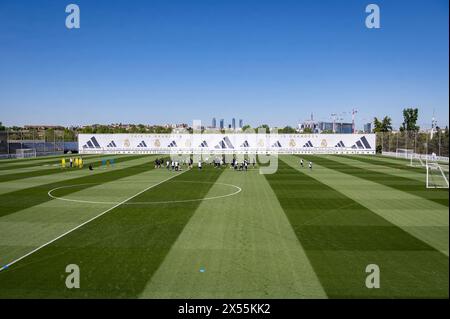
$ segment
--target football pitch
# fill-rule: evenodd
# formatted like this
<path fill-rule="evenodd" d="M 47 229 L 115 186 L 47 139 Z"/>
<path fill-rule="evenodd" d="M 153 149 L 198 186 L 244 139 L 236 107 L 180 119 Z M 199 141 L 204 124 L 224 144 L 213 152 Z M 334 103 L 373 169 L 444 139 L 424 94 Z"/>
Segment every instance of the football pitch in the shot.
<path fill-rule="evenodd" d="M 154 167 L 154 160 L 163 156 L 116 155 L 113 167 L 102 166 L 103 156 L 84 156 L 84 168 L 61 169 L 59 157 L 0 161 L 0 298 L 449 298 L 449 194 L 447 189 L 426 189 L 425 184 L 425 168 L 408 166 L 405 160 L 378 156 L 288 155 L 279 156 L 277 173 L 268 175 L 260 174 L 258 167 L 241 171 L 204 164 L 201 171 L 197 167 L 175 171 Z M 366 285 L 366 266 L 376 264 L 380 271 L 380 289 L 369 289 Z M 80 271 L 80 289 L 66 288 L 66 266 L 76 264 Z M 313 169 L 299 167 L 300 158 L 313 162 Z M 95 170 L 86 169 L 92 163 Z"/>

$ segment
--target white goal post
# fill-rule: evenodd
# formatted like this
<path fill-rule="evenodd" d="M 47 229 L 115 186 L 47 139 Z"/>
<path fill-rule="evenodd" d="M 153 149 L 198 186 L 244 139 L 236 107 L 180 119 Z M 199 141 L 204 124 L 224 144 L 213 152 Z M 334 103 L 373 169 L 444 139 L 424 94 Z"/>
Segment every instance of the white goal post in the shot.
<path fill-rule="evenodd" d="M 449 170 L 448 165 L 443 164 L 439 164 L 438 162 L 431 161 L 426 160 L 426 188 L 449 188 Z"/>
<path fill-rule="evenodd" d="M 425 167 L 426 165 L 423 160 L 420 154 L 416 154 L 414 153 L 410 155 L 410 163 L 409 165 L 413 167 Z"/>
<path fill-rule="evenodd" d="M 412 149 L 407 149 L 397 148 L 396 153 L 396 157 L 406 158 L 407 159 L 412 155 L 414 154 L 414 150 Z"/>
<path fill-rule="evenodd" d="M 36 156 L 36 150 L 34 149 L 16 149 L 16 158 L 22 159 L 27 158 L 35 158 Z"/>

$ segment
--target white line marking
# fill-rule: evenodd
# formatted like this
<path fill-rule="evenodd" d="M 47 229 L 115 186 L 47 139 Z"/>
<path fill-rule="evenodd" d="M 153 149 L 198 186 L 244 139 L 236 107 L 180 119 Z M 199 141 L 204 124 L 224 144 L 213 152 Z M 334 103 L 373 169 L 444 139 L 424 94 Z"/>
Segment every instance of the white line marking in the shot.
<path fill-rule="evenodd" d="M 189 181 L 177 181 L 175 182 L 192 183 L 202 183 L 227 186 L 231 187 L 237 190 L 228 194 L 202 198 L 196 199 L 175 200 L 169 201 L 158 201 L 142 202 L 122 203 L 128 205 L 135 205 L 158 204 L 162 204 L 181 203 L 188 202 L 203 201 L 224 198 L 236 195 L 242 191 L 241 187 L 231 184 L 215 182 Z M 100 201 L 92 201 L 80 199 L 72 199 L 68 198 L 58 197 L 51 193 L 55 191 L 61 189 L 74 187 L 88 185 L 100 185 L 100 183 L 86 183 L 84 184 L 80 184 L 68 185 L 55 188 L 48 191 L 48 196 L 54 199 L 63 201 L 80 203 L 95 204 L 118 204 L 118 202 Z M 117 183 L 118 182 L 112 182 Z"/>
<path fill-rule="evenodd" d="M 118 207 L 130 200 L 136 197 L 150 189 L 159 185 L 173 178 L 182 174 L 188 170 L 181 173 L 171 176 L 168 178 L 155 184 L 150 186 L 130 197 L 115 205 L 99 214 L 77 226 L 62 234 L 48 242 L 36 248 L 28 253 L 9 263 L 0 268 L 0 272 L 8 268 L 12 265 L 27 257 L 45 247 L 61 238 L 74 231 L 105 214 Z"/>

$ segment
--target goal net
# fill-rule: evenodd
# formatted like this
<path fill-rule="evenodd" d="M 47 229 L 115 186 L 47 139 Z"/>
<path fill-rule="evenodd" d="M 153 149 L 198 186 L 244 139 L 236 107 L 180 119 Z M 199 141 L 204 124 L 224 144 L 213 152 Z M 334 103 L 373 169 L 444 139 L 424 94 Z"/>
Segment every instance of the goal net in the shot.
<path fill-rule="evenodd" d="M 414 154 L 414 150 L 412 149 L 407 149 L 397 148 L 396 153 L 396 157 L 404 158 L 407 159 L 412 155 Z"/>
<path fill-rule="evenodd" d="M 32 158 L 36 157 L 36 150 L 34 149 L 16 149 L 16 158 Z"/>
<path fill-rule="evenodd" d="M 449 188 L 449 168 L 448 163 L 440 163 L 436 161 L 426 161 L 426 188 Z"/>
<path fill-rule="evenodd" d="M 410 157 L 410 166 L 415 167 L 424 167 L 426 166 L 425 162 L 419 154 L 411 154 Z"/>

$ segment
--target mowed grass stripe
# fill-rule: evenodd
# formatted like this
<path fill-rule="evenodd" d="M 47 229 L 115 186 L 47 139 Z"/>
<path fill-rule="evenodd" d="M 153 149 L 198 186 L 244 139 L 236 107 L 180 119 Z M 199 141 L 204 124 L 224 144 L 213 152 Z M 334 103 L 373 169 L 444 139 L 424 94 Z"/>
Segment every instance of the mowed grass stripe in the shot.
<path fill-rule="evenodd" d="M 102 157 L 101 155 L 85 155 L 81 156 L 77 154 L 65 154 L 57 158 L 51 159 L 40 159 L 40 161 L 35 161 L 28 159 L 24 159 L 19 163 L 7 165 L 0 163 L 0 171 L 10 170 L 14 170 L 28 168 L 41 167 L 45 167 L 45 165 L 50 165 L 54 164 L 60 166 L 61 164 L 61 159 L 64 158 L 66 159 L 66 163 L 68 163 L 70 157 L 74 158 L 77 157 L 81 157 L 85 160 L 90 160 L 90 159 Z"/>
<path fill-rule="evenodd" d="M 428 245 L 407 233 L 336 190 L 295 169 L 280 160 L 278 173 L 266 176 L 288 218 L 328 296 L 332 298 L 343 298 L 358 297 L 362 298 L 427 297 L 448 297 L 448 258 Z M 367 265 L 373 263 L 379 265 L 381 271 L 382 289 L 366 289 L 365 284 L 366 275 L 365 270 Z"/>
<path fill-rule="evenodd" d="M 375 158 L 379 161 L 386 162 L 394 163 L 411 167 L 412 166 L 409 166 L 411 162 L 410 158 L 400 157 L 396 157 L 384 155 L 379 155 L 379 154 L 374 156 L 372 155 L 361 155 L 361 157 L 368 158 L 368 159 Z M 439 164 L 443 164 L 447 162 L 444 161 L 438 161 Z M 422 160 L 425 164 L 425 160 L 422 159 Z"/>
<path fill-rule="evenodd" d="M 0 177 L 0 183 L 3 183 L 20 179 L 50 175 L 51 174 L 56 174 L 65 173 L 75 169 L 81 169 L 76 167 L 63 169 L 59 166 L 53 166 L 55 167 L 41 169 L 39 170 L 21 172 L 2 175 Z M 102 164 L 102 160 L 97 159 L 101 157 L 96 157 L 96 158 L 84 160 L 84 164 L 82 169 L 88 169 L 88 165 L 92 163 L 95 166 L 99 166 Z M 128 159 L 133 159 L 133 156 L 128 156 L 124 157 L 115 157 L 115 163 L 126 161 Z"/>
<path fill-rule="evenodd" d="M 425 181 L 421 181 L 393 175 L 351 165 L 347 162 L 344 163 L 338 156 L 301 156 L 309 161 L 317 162 L 320 165 L 332 169 L 364 179 L 379 183 L 393 188 L 402 191 L 412 194 L 448 207 L 449 206 L 448 197 L 448 190 L 442 189 L 427 189 L 425 185 Z"/>
<path fill-rule="evenodd" d="M 395 165 L 399 165 L 398 169 L 405 169 L 412 172 L 418 172 L 418 175 L 423 175 L 423 180 L 425 180 L 426 170 L 425 166 L 421 166 L 417 159 L 415 162 L 415 166 L 411 166 L 411 160 L 409 159 L 392 157 L 388 156 L 378 155 L 362 155 L 358 156 L 352 155 L 357 158 L 362 158 L 368 160 L 376 160 L 380 165 L 384 165 L 386 163 L 394 164 Z M 444 168 L 446 167 L 448 168 L 449 163 L 444 161 L 432 161 L 436 163 L 436 162 Z M 422 159 L 423 164 L 425 164 L 427 160 Z"/>
<path fill-rule="evenodd" d="M 17 179 L 14 176 L 16 174 L 23 174 L 22 178 L 18 178 L 18 179 L 27 178 L 27 176 L 34 177 L 32 174 L 35 172 L 40 172 L 44 171 L 51 172 L 52 170 L 56 172 L 63 171 L 60 162 L 51 162 L 48 164 L 43 165 L 39 164 L 30 166 L 22 167 L 16 167 L 0 170 L 0 182 L 4 181 L 3 180 L 3 176 L 10 176 L 14 177 L 10 180 L 5 180 L 5 182 Z M 94 162 L 101 163 L 97 160 L 102 157 L 97 156 L 93 157 L 83 158 L 85 169 L 91 163 L 96 163 Z M 66 171 L 70 170 L 70 168 L 66 166 Z M 41 174 L 36 176 L 42 176 Z M 75 167 L 71 169 L 72 171 Z"/>
<path fill-rule="evenodd" d="M 0 217 L 43 203 L 52 199 L 47 194 L 49 190 L 60 187 L 77 184 L 84 184 L 75 188 L 66 188 L 58 191 L 58 195 L 62 196 L 91 187 L 96 184 L 113 181 L 114 180 L 138 174 L 146 170 L 152 169 L 154 166 L 150 164 L 157 156 L 147 156 L 149 161 L 135 165 L 130 167 L 122 168 L 118 165 L 116 167 L 97 174 L 90 174 L 90 170 L 85 170 L 86 176 L 50 183 L 6 193 L 0 195 Z M 145 158 L 146 156 L 129 156 L 118 159 L 115 163 L 122 163 L 141 158 Z"/>
<path fill-rule="evenodd" d="M 449 242 L 449 223 L 448 208 L 437 203 L 431 202 L 422 198 L 378 183 L 363 179 L 331 169 L 322 166 L 314 162 L 313 170 L 302 168 L 299 164 L 299 158 L 295 156 L 286 156 L 282 159 L 292 167 L 305 173 L 322 183 L 337 190 L 344 195 L 359 203 L 388 221 L 428 244 L 437 250 L 448 256 Z"/>
<path fill-rule="evenodd" d="M 0 166 L 2 166 L 4 164 L 13 164 L 17 163 L 33 161 L 37 161 L 55 158 L 61 157 L 64 154 L 57 154 L 59 155 L 40 156 L 32 158 L 18 159 L 0 159 Z"/>
<path fill-rule="evenodd" d="M 233 196 L 201 202 L 195 213 L 185 227 L 161 265 L 153 276 L 140 297 L 145 298 L 327 298 L 312 267 L 273 191 L 263 175 L 259 173 L 259 169 L 249 169 L 246 173 L 225 168 L 217 181 L 206 196 L 211 197 L 234 191 L 228 185 L 235 185 L 241 188 L 241 192 Z M 202 266 L 206 272 L 199 272 Z"/>
<path fill-rule="evenodd" d="M 118 207 L 106 214 L 24 259 L 12 267 L 0 273 L 0 297 L 5 298 L 23 297 L 46 298 L 56 297 L 101 298 L 133 298 L 139 296 L 148 281 L 164 259 L 171 247 L 198 206 L 200 202 L 192 202 L 172 204 L 160 204 L 132 205 L 133 202 L 141 202 L 201 198 L 205 196 L 220 174 L 220 171 L 207 167 L 204 171 L 190 170 L 133 198 L 128 204 Z M 65 287 L 65 267 L 72 263 L 79 265 L 81 272 L 81 288 L 70 290 Z M 190 186 L 185 184 L 190 181 L 198 182 Z M 34 276 L 28 276 L 32 272 Z"/>
<path fill-rule="evenodd" d="M 94 170 L 90 171 L 85 169 L 79 169 L 75 168 L 71 169 L 66 169 L 64 174 L 52 174 L 28 178 L 20 179 L 8 182 L 0 183 L 0 195 L 28 188 L 31 188 L 62 181 L 83 177 L 87 175 L 94 175 L 131 166 L 142 164 L 148 158 L 142 155 L 133 157 L 129 155 L 119 155 L 114 159 L 124 158 L 128 158 L 130 159 L 120 162 L 116 161 L 116 165 L 108 167 L 100 166 L 94 166 Z"/>
<path fill-rule="evenodd" d="M 329 159 L 335 159 L 342 163 L 356 167 L 361 168 L 394 176 L 408 179 L 424 183 L 427 175 L 424 174 L 425 170 L 416 168 L 413 170 L 402 169 L 397 167 L 386 166 L 382 164 L 382 161 L 370 162 L 370 158 L 367 158 L 368 161 L 360 161 L 348 156 L 336 155 L 328 155 Z"/>
<path fill-rule="evenodd" d="M 71 194 L 64 197 L 64 199 L 75 199 L 75 201 L 52 200 L 14 213 L 9 215 L 0 217 L 0 267 L 9 263 L 29 253 L 38 247 L 52 240 L 83 223 L 99 215 L 107 209 L 112 207 L 116 204 L 127 199 L 145 189 L 176 175 L 164 169 L 148 169 L 137 175 L 130 176 L 109 182 L 105 182 Z M 92 201 L 107 202 L 107 204 L 95 204 L 83 201 Z M 52 193 L 58 197 L 58 190 Z"/>
<path fill-rule="evenodd" d="M 423 180 L 425 180 L 425 177 L 426 173 L 425 168 L 421 167 L 417 167 L 409 166 L 409 163 L 405 161 L 401 162 L 396 162 L 380 160 L 378 157 L 374 156 L 372 158 L 356 156 L 352 156 L 346 155 L 345 158 L 347 158 L 365 163 L 370 163 L 368 164 L 383 166 L 391 168 L 403 170 L 413 172 L 423 176 Z"/>

